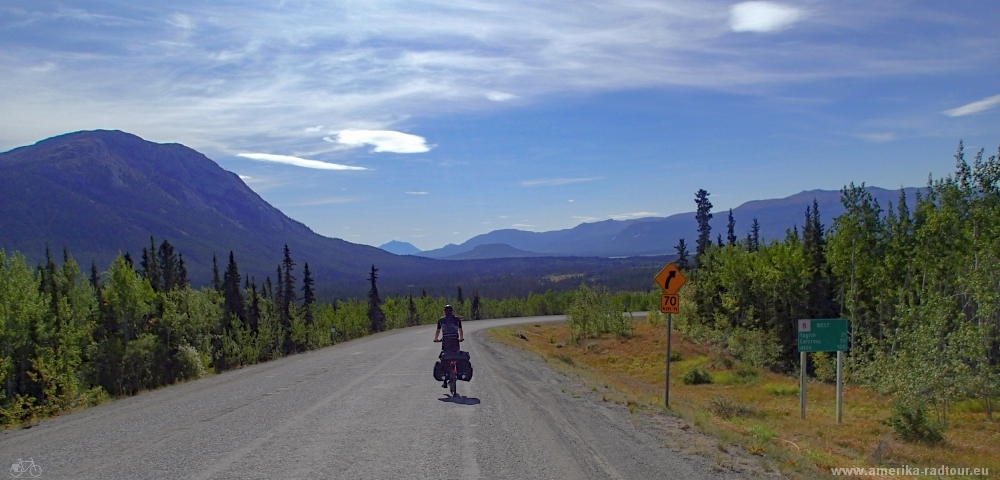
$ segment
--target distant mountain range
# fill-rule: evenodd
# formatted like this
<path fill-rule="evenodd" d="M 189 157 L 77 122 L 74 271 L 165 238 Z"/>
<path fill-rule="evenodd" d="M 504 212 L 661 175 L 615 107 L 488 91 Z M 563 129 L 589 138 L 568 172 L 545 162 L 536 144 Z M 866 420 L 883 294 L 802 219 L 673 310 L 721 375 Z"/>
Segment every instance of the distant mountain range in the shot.
<path fill-rule="evenodd" d="M 90 131 L 66 134 L 0 154 L 0 247 L 8 252 L 19 251 L 31 262 L 42 262 L 47 243 L 57 260 L 66 246 L 85 272 L 93 260 L 102 272 L 120 252 L 130 252 L 136 262 L 153 235 L 157 243 L 168 239 L 184 256 L 192 283 L 199 285 L 210 281 L 213 253 L 218 257 L 220 270 L 225 269 L 229 251 L 233 251 L 242 274 L 251 276 L 261 283 L 267 275 L 274 276 L 286 243 L 297 266 L 298 279 L 304 263 L 310 263 L 319 297 L 361 296 L 368 290 L 367 275 L 373 263 L 380 269 L 380 286 L 386 293 L 428 289 L 433 295 L 453 292 L 456 285 L 472 288 L 494 288 L 498 295 L 525 294 L 529 291 L 552 287 L 551 276 L 578 275 L 572 286 L 579 285 L 579 274 L 593 280 L 617 279 L 619 288 L 647 288 L 649 278 L 664 259 L 619 260 L 596 258 L 563 258 L 444 261 L 414 256 L 400 256 L 372 247 L 321 236 L 268 204 L 235 174 L 227 171 L 200 153 L 180 144 L 156 144 L 121 131 Z"/>
<path fill-rule="evenodd" d="M 652 217 L 620 221 L 612 220 L 581 224 L 570 229 L 542 232 L 534 232 L 512 229 L 497 230 L 474 237 L 459 245 L 451 244 L 441 248 L 417 253 L 422 256 L 441 259 L 482 258 L 495 252 L 506 251 L 506 256 L 521 255 L 624 257 L 629 256 L 674 254 L 679 238 L 685 238 L 692 251 L 697 235 L 697 225 L 694 211 L 661 218 Z M 818 202 L 821 219 L 828 227 L 833 219 L 845 212 L 839 191 L 811 190 L 780 199 L 760 200 L 747 202 L 734 209 L 735 232 L 740 239 L 745 238 L 755 217 L 760 224 L 762 240 L 783 239 L 787 230 L 803 223 L 806 208 L 812 206 L 814 199 Z M 713 241 L 717 240 L 717 234 L 727 237 L 728 210 L 713 212 L 714 218 L 710 221 Z M 866 188 L 881 205 L 898 204 L 900 191 L 871 187 Z M 906 188 L 907 203 L 913 205 L 918 188 Z M 508 250 L 500 249 L 498 245 L 508 246 Z"/>
<path fill-rule="evenodd" d="M 397 255 L 415 255 L 421 252 L 417 247 L 407 242 L 393 240 L 378 247 L 378 248 Z"/>

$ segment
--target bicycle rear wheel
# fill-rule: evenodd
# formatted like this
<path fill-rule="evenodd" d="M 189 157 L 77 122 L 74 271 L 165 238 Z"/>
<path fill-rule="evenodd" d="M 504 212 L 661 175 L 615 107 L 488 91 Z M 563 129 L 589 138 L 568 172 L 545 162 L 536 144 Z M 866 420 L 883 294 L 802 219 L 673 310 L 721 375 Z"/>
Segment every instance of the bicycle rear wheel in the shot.
<path fill-rule="evenodd" d="M 457 395 L 457 375 L 452 371 L 449 375 L 449 386 L 452 397 Z"/>

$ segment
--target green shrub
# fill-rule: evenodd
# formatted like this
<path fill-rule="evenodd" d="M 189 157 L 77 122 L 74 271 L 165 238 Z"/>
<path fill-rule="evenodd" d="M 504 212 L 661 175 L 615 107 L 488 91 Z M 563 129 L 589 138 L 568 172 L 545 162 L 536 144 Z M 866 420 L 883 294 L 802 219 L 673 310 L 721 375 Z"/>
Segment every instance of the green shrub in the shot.
<path fill-rule="evenodd" d="M 763 423 L 755 422 L 747 427 L 747 430 L 759 444 L 766 443 L 778 435 L 776 432 Z"/>
<path fill-rule="evenodd" d="M 573 299 L 567 309 L 567 324 L 571 332 L 573 341 L 578 343 L 583 338 L 596 338 L 605 333 L 610 333 L 620 337 L 630 337 L 634 329 L 634 325 L 631 315 L 624 315 L 621 307 L 613 298 L 605 287 L 588 288 L 584 283 L 574 294 Z"/>
<path fill-rule="evenodd" d="M 713 383 L 712 375 L 701 367 L 694 367 L 687 371 L 687 373 L 683 376 L 682 381 L 685 384 L 690 385 L 709 384 Z"/>
<path fill-rule="evenodd" d="M 156 336 L 147 332 L 128 342 L 123 361 L 123 369 L 121 383 L 121 391 L 126 394 L 133 394 L 141 390 L 148 389 L 154 387 L 156 381 L 154 374 L 158 369 L 157 361 L 158 351 L 161 347 Z"/>
<path fill-rule="evenodd" d="M 744 367 L 734 371 L 734 378 L 737 383 L 746 384 L 750 384 L 755 383 L 760 380 L 761 374 L 756 368 Z"/>
<path fill-rule="evenodd" d="M 919 404 L 912 405 L 901 402 L 897 402 L 894 406 L 894 412 L 892 416 L 880 422 L 892 428 L 895 433 L 901 440 L 909 442 L 922 442 L 932 444 L 937 444 L 943 440 L 943 434 L 940 426 L 928 419 L 923 405 Z"/>
<path fill-rule="evenodd" d="M 551 356 L 569 365 L 574 365 L 574 362 L 572 358 L 565 354 L 555 354 Z"/>
<path fill-rule="evenodd" d="M 197 379 L 202 377 L 208 372 L 203 362 L 203 358 L 196 348 L 188 345 L 180 346 L 174 358 L 174 371 L 175 379 L 180 381 Z"/>
<path fill-rule="evenodd" d="M 836 381 L 836 355 L 825 352 L 810 353 L 810 360 L 813 365 L 813 372 L 815 377 L 820 381 L 829 383 Z"/>
<path fill-rule="evenodd" d="M 682 354 L 678 351 L 672 350 L 670 356 L 670 361 L 673 362 L 678 362 L 682 360 Z"/>
<path fill-rule="evenodd" d="M 714 396 L 709 403 L 708 408 L 712 413 L 721 418 L 728 419 L 736 417 L 740 418 L 759 417 L 760 413 L 755 409 L 749 405 L 738 402 L 730 398 L 721 396 Z"/>
<path fill-rule="evenodd" d="M 774 333 L 766 330 L 736 328 L 726 338 L 726 343 L 730 353 L 737 358 L 757 368 L 766 369 L 771 369 L 780 357 L 781 353 L 781 343 Z"/>
<path fill-rule="evenodd" d="M 778 396 L 797 395 L 799 394 L 799 387 L 796 385 L 774 384 L 767 384 L 762 387 L 765 392 Z"/>

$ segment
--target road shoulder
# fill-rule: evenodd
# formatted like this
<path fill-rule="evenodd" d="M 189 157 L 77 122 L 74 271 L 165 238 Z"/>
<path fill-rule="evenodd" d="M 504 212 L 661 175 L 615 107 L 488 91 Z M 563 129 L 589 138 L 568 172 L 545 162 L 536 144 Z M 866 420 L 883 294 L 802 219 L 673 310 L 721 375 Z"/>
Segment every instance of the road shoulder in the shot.
<path fill-rule="evenodd" d="M 701 432 L 687 421 L 661 409 L 653 409 L 629 400 L 626 395 L 601 380 L 591 372 L 497 341 L 488 330 L 474 333 L 477 343 L 482 344 L 484 352 L 494 358 L 494 365 L 505 365 L 510 388 L 525 390 L 537 389 L 537 400 L 550 410 L 550 416 L 560 417 L 555 426 L 575 430 L 576 448 L 586 449 L 584 462 L 596 463 L 606 476 L 612 478 L 645 478 L 649 475 L 661 476 L 668 472 L 686 478 L 736 478 L 781 476 L 763 465 L 761 460 L 737 450 L 714 437 Z"/>

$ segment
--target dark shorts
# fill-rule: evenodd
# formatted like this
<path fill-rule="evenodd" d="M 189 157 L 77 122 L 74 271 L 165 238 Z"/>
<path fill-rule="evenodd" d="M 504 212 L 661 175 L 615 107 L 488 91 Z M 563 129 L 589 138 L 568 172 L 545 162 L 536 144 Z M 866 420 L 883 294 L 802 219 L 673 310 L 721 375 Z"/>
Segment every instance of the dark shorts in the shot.
<path fill-rule="evenodd" d="M 442 351 L 447 351 L 451 352 L 460 350 L 460 341 L 456 338 L 443 338 L 442 341 Z"/>

